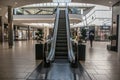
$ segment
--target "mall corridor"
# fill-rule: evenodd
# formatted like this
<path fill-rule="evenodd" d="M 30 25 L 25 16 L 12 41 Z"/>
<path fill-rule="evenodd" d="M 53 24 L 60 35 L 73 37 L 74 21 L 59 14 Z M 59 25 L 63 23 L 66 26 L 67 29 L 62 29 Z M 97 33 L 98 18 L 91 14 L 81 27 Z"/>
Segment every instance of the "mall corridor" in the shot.
<path fill-rule="evenodd" d="M 120 80 L 120 0 L 0 0 L 0 80 Z M 89 40 L 93 41 L 93 45 L 90 46 Z"/>
<path fill-rule="evenodd" d="M 36 62 L 35 57 L 35 44 L 38 42 L 34 41 L 30 40 L 31 41 L 18 41 L 14 42 L 14 47 L 11 49 L 10 50 L 7 44 L 9 43 L 6 43 L 0 44 L 0 80 L 26 80 L 31 73 L 37 66 L 40 62 L 38 59 Z M 80 62 L 85 69 L 88 73 L 92 79 L 93 80 L 120 80 L 120 61 L 116 52 L 107 51 L 106 46 L 109 43 L 107 42 L 94 42 L 93 48 L 90 48 L 89 42 L 87 42 L 86 45 L 86 60 L 84 61 L 80 61 Z"/>

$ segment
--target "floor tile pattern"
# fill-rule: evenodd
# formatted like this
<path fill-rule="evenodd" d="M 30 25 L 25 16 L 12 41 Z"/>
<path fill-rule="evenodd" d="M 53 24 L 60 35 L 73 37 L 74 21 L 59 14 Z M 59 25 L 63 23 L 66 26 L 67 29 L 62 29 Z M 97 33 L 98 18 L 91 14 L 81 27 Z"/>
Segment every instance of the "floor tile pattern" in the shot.
<path fill-rule="evenodd" d="M 37 60 L 36 62 L 35 57 L 35 47 L 36 41 L 29 40 L 31 41 L 20 41 L 14 42 L 14 45 L 12 49 L 9 49 L 8 47 L 8 43 L 6 42 L 2 44 L 0 44 L 0 80 L 26 80 L 27 78 L 31 73 L 38 65 L 41 61 Z M 120 59 L 118 53 L 110 51 L 109 52 L 106 48 L 106 44 L 107 46 L 108 42 L 94 42 L 92 49 L 88 41 L 86 44 L 86 60 L 84 61 L 80 61 L 80 62 L 84 68 L 89 74 L 91 76 L 92 80 L 120 80 Z"/>

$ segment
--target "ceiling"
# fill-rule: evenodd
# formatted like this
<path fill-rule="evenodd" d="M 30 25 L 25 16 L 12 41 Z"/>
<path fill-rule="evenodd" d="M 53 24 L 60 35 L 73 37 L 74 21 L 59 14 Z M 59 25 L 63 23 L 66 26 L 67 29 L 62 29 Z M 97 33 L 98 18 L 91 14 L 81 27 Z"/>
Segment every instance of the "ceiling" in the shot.
<path fill-rule="evenodd" d="M 32 4 L 39 3 L 43 3 L 52 2 L 52 0 L 0 0 L 0 16 L 5 16 L 5 15 L 7 11 L 7 6 L 12 6 L 13 8 L 22 6 Z M 103 5 L 107 6 L 111 6 L 120 0 L 71 0 L 72 2 L 83 3 L 89 3 Z M 6 21 L 7 21 L 5 17 L 2 18 Z"/>
<path fill-rule="evenodd" d="M 0 0 L 0 16 L 4 14 L 6 12 L 7 8 L 7 6 L 18 7 L 30 4 L 41 3 L 53 2 L 51 1 L 53 0 Z M 72 2 L 83 3 L 87 3 L 96 4 L 108 6 L 111 6 L 120 0 L 71 0 Z"/>
<path fill-rule="evenodd" d="M 52 0 L 0 0 L 0 7 L 1 7 L 5 6 L 3 7 L 10 5 L 14 7 L 22 6 L 25 5 L 39 3 L 43 3 L 52 2 Z M 97 4 L 101 5 L 110 6 L 119 1 L 120 0 L 72 0 L 72 2 L 82 3 L 86 3 Z M 16 4 L 17 2 L 17 6 Z"/>

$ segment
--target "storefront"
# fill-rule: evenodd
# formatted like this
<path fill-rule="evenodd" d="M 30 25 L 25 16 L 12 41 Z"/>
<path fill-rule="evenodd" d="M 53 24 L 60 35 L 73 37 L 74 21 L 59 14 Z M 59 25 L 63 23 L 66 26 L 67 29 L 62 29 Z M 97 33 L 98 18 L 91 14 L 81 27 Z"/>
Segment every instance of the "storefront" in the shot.
<path fill-rule="evenodd" d="M 96 26 L 95 29 L 95 40 L 100 41 L 109 41 L 110 31 L 110 26 L 104 26 L 106 25 L 102 26 Z"/>

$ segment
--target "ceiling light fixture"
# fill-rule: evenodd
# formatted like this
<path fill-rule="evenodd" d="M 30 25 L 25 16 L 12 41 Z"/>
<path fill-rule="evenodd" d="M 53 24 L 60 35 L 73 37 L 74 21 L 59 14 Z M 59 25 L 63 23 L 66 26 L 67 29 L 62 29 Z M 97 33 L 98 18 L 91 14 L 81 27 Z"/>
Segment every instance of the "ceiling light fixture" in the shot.
<path fill-rule="evenodd" d="M 19 3 L 15 2 L 16 5 Z"/>
<path fill-rule="evenodd" d="M 109 4 L 113 3 L 111 2 L 113 1 L 109 1 Z"/>

